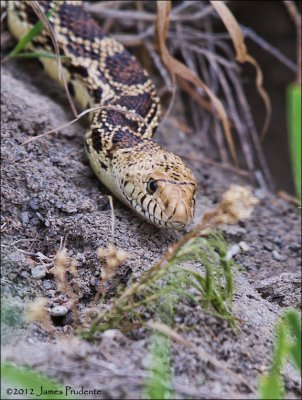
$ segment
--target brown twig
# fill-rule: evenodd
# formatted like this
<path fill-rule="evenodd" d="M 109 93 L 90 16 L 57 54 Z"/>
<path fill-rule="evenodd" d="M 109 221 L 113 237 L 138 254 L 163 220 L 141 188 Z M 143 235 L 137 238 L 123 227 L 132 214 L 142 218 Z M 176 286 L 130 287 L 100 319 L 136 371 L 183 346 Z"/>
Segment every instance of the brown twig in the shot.
<path fill-rule="evenodd" d="M 217 162 L 213 160 L 195 156 L 193 155 L 183 154 L 178 152 L 177 155 L 178 155 L 182 158 L 201 163 L 207 165 L 213 166 L 224 170 L 229 171 L 246 178 L 252 179 L 251 173 L 247 171 L 231 166 L 233 165 Z"/>
<path fill-rule="evenodd" d="M 99 5 L 90 3 L 86 5 L 85 9 L 89 12 L 105 18 L 110 18 L 122 20 L 133 21 L 156 22 L 156 15 L 153 13 L 143 11 L 127 10 L 122 10 L 105 8 L 100 8 Z M 195 13 L 182 14 L 171 14 L 171 21 L 174 22 L 190 22 L 202 19 L 215 12 L 211 6 L 208 6 L 203 8 L 199 11 Z"/>
<path fill-rule="evenodd" d="M 240 82 L 237 78 L 232 70 L 226 70 L 229 76 L 229 77 L 233 84 L 239 100 L 238 104 L 239 104 L 242 109 L 245 116 L 245 120 L 250 133 L 250 136 L 256 152 L 257 158 L 258 156 L 259 163 L 263 172 L 267 183 L 270 190 L 274 191 L 274 185 L 272 177 L 264 155 L 257 130 L 252 116 L 251 111 Z"/>
<path fill-rule="evenodd" d="M 278 191 L 277 194 L 279 197 L 297 206 L 299 206 L 300 203 L 298 199 L 295 197 L 286 192 L 281 190 L 282 191 Z"/>
<path fill-rule="evenodd" d="M 58 127 L 45 132 L 44 133 L 29 139 L 23 142 L 22 145 L 25 145 L 30 143 L 43 137 L 56 132 L 69 126 L 77 121 L 87 114 L 98 110 L 107 109 L 111 110 L 118 111 L 126 115 L 132 115 L 140 119 L 143 124 L 147 125 L 145 120 L 139 115 L 131 111 L 126 111 L 118 107 L 112 106 L 105 106 L 99 105 L 101 106 L 96 106 L 85 110 L 79 114 L 78 114 L 76 118 Z"/>
<path fill-rule="evenodd" d="M 272 55 L 279 61 L 293 71 L 296 71 L 296 64 L 293 62 L 287 57 L 277 48 L 276 48 L 266 41 L 250 28 L 240 24 L 242 31 L 246 37 L 248 37 L 257 44 L 263 49 Z"/>
<path fill-rule="evenodd" d="M 110 205 L 111 213 L 111 232 L 112 240 L 111 238 L 112 243 L 114 243 L 115 231 L 115 215 L 114 211 L 113 200 L 112 196 L 108 195 Z"/>
<path fill-rule="evenodd" d="M 242 151 L 244 155 L 247 166 L 249 171 L 253 172 L 255 170 L 255 166 L 253 158 L 253 152 L 247 132 L 247 130 L 244 125 L 240 121 L 238 113 L 238 108 L 235 103 L 234 98 L 227 80 L 219 65 L 214 61 L 211 65 L 216 72 L 222 88 L 225 94 L 226 99 L 229 107 L 228 111 L 231 116 L 235 126 L 239 134 L 239 139 L 241 146 Z"/>

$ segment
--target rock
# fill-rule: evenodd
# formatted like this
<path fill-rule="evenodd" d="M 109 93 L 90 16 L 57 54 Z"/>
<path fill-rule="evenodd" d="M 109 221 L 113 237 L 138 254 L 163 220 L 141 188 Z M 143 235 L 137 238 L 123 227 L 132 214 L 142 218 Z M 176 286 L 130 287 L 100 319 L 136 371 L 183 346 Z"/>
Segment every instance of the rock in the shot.
<path fill-rule="evenodd" d="M 28 224 L 29 222 L 29 213 L 26 211 L 20 213 L 20 218 L 23 224 Z"/>
<path fill-rule="evenodd" d="M 227 261 L 228 261 L 240 252 L 240 249 L 239 245 L 236 244 L 232 246 L 228 249 L 226 257 L 225 257 Z"/>
<path fill-rule="evenodd" d="M 278 251 L 274 250 L 272 253 L 272 257 L 277 261 L 282 261 L 283 259 L 283 258 L 279 253 Z"/>
<path fill-rule="evenodd" d="M 63 306 L 58 305 L 60 306 L 55 306 L 54 308 L 50 310 L 51 315 L 54 317 L 60 317 L 65 316 L 68 312 L 68 311 L 67 307 Z"/>
<path fill-rule="evenodd" d="M 39 208 L 39 200 L 36 198 L 31 198 L 28 203 L 28 205 L 32 210 L 37 211 Z"/>
<path fill-rule="evenodd" d="M 245 252 L 249 251 L 250 249 L 250 248 L 246 242 L 242 241 L 239 243 L 240 248 Z"/>
<path fill-rule="evenodd" d="M 39 265 L 31 269 L 31 274 L 34 279 L 41 279 L 45 277 L 47 272 L 47 270 L 43 265 Z"/>
<path fill-rule="evenodd" d="M 52 289 L 54 285 L 52 284 L 54 283 L 49 280 L 45 280 L 43 283 L 43 287 L 47 290 Z"/>
<path fill-rule="evenodd" d="M 300 252 L 301 250 L 301 244 L 297 243 L 294 243 L 290 245 L 289 248 L 295 252 Z"/>
<path fill-rule="evenodd" d="M 273 249 L 272 245 L 269 243 L 264 243 L 263 247 L 265 247 L 263 248 L 269 251 L 272 251 Z"/>

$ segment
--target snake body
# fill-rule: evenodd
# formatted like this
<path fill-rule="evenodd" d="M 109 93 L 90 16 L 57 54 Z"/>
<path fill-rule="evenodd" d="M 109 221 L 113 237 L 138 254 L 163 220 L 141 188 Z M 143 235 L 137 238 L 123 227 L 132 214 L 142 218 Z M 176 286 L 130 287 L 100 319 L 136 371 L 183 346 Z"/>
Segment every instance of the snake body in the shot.
<path fill-rule="evenodd" d="M 43 14 L 47 15 L 55 35 L 62 58 L 63 72 L 70 91 L 83 108 L 101 105 L 99 109 L 91 113 L 91 125 L 85 137 L 86 152 L 92 168 L 101 182 L 117 197 L 149 222 L 159 227 L 181 229 L 190 224 L 194 215 L 196 183 L 192 172 L 179 157 L 167 151 L 151 140 L 159 122 L 160 112 L 160 104 L 154 86 L 147 73 L 136 60 L 120 43 L 104 34 L 99 26 L 84 10 L 80 1 L 39 1 Z M 8 23 L 10 31 L 19 40 L 37 23 L 38 18 L 29 3 L 24 1 L 8 1 Z M 50 37 L 45 29 L 29 44 L 31 50 L 51 52 L 53 47 Z M 59 78 L 57 64 L 54 59 L 39 58 L 48 74 L 54 79 L 62 83 Z"/>

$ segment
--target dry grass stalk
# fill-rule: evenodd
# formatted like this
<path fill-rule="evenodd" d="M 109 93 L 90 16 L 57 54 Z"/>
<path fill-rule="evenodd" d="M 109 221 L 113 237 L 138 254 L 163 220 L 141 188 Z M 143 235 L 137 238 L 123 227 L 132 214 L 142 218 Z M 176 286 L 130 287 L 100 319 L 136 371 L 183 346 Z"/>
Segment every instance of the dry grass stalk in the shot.
<path fill-rule="evenodd" d="M 46 310 L 46 306 L 48 302 L 47 298 L 37 297 L 32 303 L 28 304 L 26 311 L 26 318 L 28 322 L 38 322 L 49 332 L 53 331 L 53 326 L 51 322 L 50 316 Z"/>
<path fill-rule="evenodd" d="M 167 67 L 172 75 L 174 82 L 176 74 L 184 79 L 189 81 L 198 87 L 202 88 L 209 97 L 218 114 L 223 126 L 230 151 L 234 161 L 238 166 L 238 161 L 230 127 L 227 115 L 223 105 L 208 86 L 191 70 L 182 63 L 172 56 L 170 54 L 167 48 L 166 43 L 167 35 L 169 27 L 169 19 L 171 7 L 171 1 L 158 1 L 157 6 L 158 10 L 157 15 L 156 26 L 157 38 L 159 46 L 159 50 L 164 63 Z"/>
<path fill-rule="evenodd" d="M 229 9 L 226 4 L 221 1 L 211 1 L 211 4 L 215 9 L 221 18 L 227 29 L 230 34 L 232 40 L 236 51 L 236 58 L 238 62 L 243 63 L 247 62 L 252 64 L 256 70 L 256 86 L 258 91 L 264 102 L 266 109 L 266 115 L 264 123 L 262 130 L 262 138 L 267 131 L 271 116 L 271 103 L 269 97 L 267 93 L 263 87 L 263 77 L 262 72 L 257 62 L 248 52 L 245 43 L 243 34 L 237 21 Z"/>
<path fill-rule="evenodd" d="M 110 106 L 104 106 L 100 105 L 98 106 L 92 107 L 87 109 L 82 112 L 74 119 L 56 128 L 47 131 L 41 134 L 26 140 L 22 144 L 22 145 L 26 145 L 41 138 L 50 134 L 55 133 L 71 125 L 79 120 L 87 114 L 98 110 L 105 109 L 115 110 L 125 114 L 126 115 L 132 115 L 139 118 L 142 122 L 146 124 L 145 120 L 140 116 L 134 112 L 128 111 L 123 110 L 118 107 Z"/>
<path fill-rule="evenodd" d="M 53 261 L 54 266 L 50 270 L 49 268 L 49 273 L 53 274 L 55 278 L 56 286 L 59 291 L 66 294 L 70 300 L 70 309 L 73 315 L 73 324 L 76 326 L 79 320 L 77 309 L 77 305 L 79 302 L 78 287 L 70 282 L 68 278 L 68 273 L 75 277 L 77 276 L 77 262 L 72 258 L 68 255 L 68 251 L 66 247 L 61 243 L 60 248 L 56 254 Z"/>

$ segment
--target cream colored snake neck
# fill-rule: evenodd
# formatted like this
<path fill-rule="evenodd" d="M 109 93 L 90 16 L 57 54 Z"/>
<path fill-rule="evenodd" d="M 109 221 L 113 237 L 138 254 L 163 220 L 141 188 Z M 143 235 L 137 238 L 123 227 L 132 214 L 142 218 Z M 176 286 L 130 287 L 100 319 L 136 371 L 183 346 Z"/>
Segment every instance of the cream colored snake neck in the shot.
<path fill-rule="evenodd" d="M 98 24 L 86 14 L 80 1 L 40 1 L 39 5 L 48 17 L 54 31 L 61 53 L 66 57 L 62 58 L 63 70 L 70 91 L 84 108 L 98 105 L 103 106 L 91 116 L 91 126 L 86 135 L 85 145 L 88 158 L 93 169 L 100 181 L 117 197 L 149 222 L 159 227 L 181 229 L 190 224 L 194 215 L 196 182 L 192 173 L 179 157 L 165 150 L 151 140 L 159 121 L 160 105 L 154 86 L 147 73 L 136 60 L 120 43 L 104 34 Z M 23 37 L 38 20 L 30 5 L 23 1 L 10 1 L 8 5 L 8 27 L 17 39 Z M 44 29 L 31 43 L 30 48 L 36 51 L 52 52 L 52 42 Z M 48 74 L 59 82 L 56 62 L 52 59 L 39 58 Z"/>

